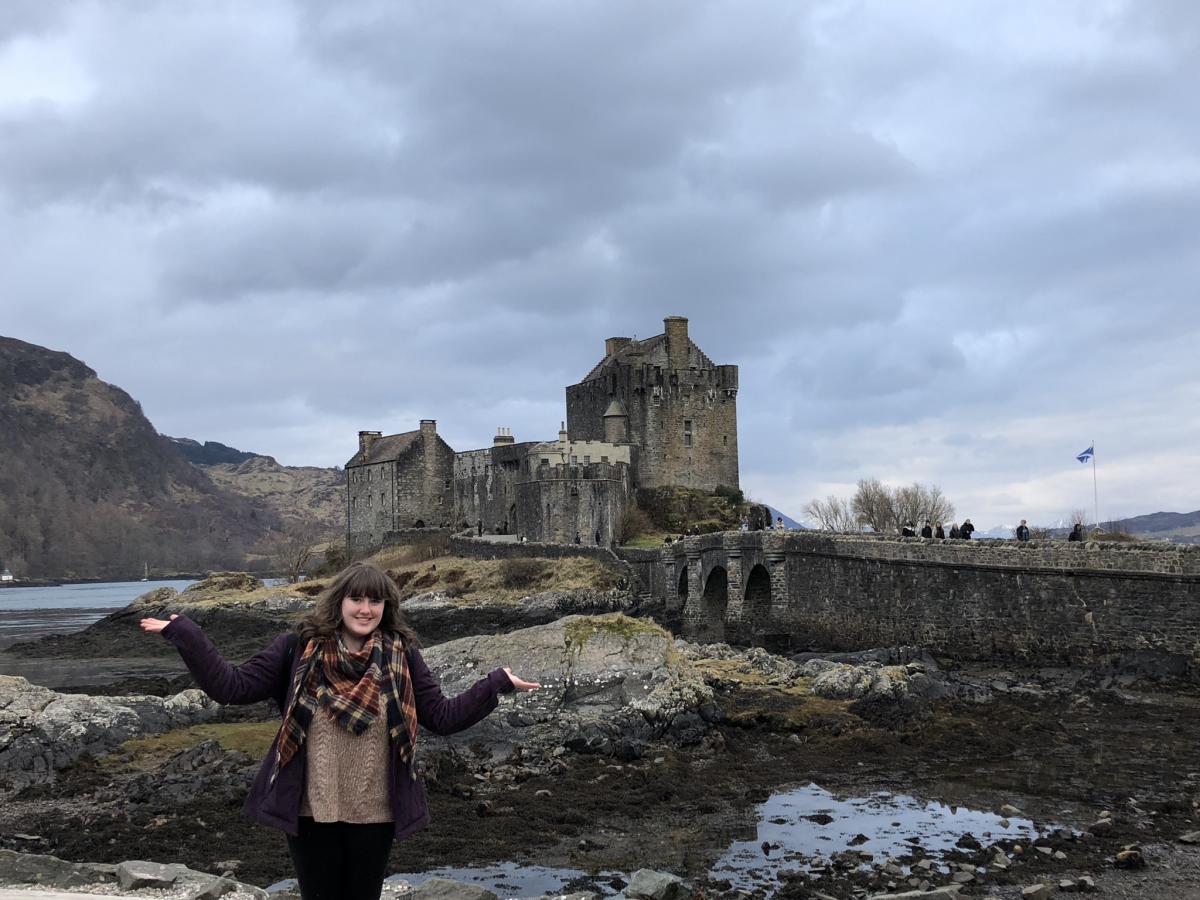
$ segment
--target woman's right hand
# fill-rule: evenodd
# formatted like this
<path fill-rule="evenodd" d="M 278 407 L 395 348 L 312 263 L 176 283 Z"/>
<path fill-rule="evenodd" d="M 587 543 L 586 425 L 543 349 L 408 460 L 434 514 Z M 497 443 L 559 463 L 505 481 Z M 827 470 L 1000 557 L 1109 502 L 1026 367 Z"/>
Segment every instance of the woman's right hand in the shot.
<path fill-rule="evenodd" d="M 144 632 L 158 634 L 172 621 L 179 617 L 173 614 L 167 620 L 152 618 L 144 618 L 140 620 L 140 626 Z"/>

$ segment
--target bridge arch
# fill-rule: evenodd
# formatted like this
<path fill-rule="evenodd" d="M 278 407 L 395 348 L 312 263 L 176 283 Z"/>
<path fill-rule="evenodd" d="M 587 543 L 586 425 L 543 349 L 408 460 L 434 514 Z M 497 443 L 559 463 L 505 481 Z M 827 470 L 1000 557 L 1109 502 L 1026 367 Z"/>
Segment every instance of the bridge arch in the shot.
<path fill-rule="evenodd" d="M 688 596 L 688 568 L 685 564 L 680 570 L 678 579 L 676 592 L 679 600 L 685 603 Z"/>
<path fill-rule="evenodd" d="M 746 578 L 742 617 L 746 632 L 754 634 L 761 633 L 767 626 L 771 611 L 771 584 L 769 572 L 763 564 L 754 564 Z"/>
<path fill-rule="evenodd" d="M 714 566 L 709 572 L 705 580 L 699 606 L 699 614 L 695 628 L 695 641 L 702 643 L 720 642 L 725 640 L 725 621 L 728 604 L 728 572 L 723 566 Z"/>

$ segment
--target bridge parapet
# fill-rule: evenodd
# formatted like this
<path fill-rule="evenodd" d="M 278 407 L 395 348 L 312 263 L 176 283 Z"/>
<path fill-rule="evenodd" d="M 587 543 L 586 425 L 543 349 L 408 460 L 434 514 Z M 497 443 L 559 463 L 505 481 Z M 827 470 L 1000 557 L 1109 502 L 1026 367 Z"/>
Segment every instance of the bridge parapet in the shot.
<path fill-rule="evenodd" d="M 1149 650 L 1200 659 L 1200 546 L 1153 543 L 967 541 L 803 532 L 727 532 L 687 538 L 661 550 L 658 566 L 669 566 L 677 579 L 686 567 L 686 599 L 678 590 L 679 580 L 659 579 L 672 600 L 683 606 L 684 632 L 703 639 L 851 650 L 894 643 L 920 644 L 945 655 L 966 658 L 1012 658 L 1040 662 L 1069 662 Z"/>

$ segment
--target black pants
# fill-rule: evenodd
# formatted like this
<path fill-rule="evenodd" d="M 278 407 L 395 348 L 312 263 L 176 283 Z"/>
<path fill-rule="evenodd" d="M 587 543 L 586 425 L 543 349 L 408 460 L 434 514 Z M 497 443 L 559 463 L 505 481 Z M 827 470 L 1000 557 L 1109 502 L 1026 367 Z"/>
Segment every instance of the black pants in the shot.
<path fill-rule="evenodd" d="M 309 817 L 300 817 L 297 837 L 287 836 L 289 852 L 296 871 L 303 900 L 379 900 L 394 833 L 393 822 L 374 824 L 318 823 Z"/>

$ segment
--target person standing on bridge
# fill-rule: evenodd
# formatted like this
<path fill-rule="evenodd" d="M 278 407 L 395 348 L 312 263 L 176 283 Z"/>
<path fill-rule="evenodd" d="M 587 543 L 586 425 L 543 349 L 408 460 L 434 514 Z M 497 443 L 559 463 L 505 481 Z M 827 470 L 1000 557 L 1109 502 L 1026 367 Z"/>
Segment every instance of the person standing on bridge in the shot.
<path fill-rule="evenodd" d="M 929 539 L 933 537 L 933 530 L 930 522 L 927 519 L 920 533 L 922 538 Z"/>
<path fill-rule="evenodd" d="M 1015 533 L 1016 539 L 1021 542 L 1028 541 L 1030 537 L 1030 532 L 1025 519 L 1021 519 Z"/>
<path fill-rule="evenodd" d="M 471 727 L 497 707 L 498 694 L 540 687 L 514 675 L 508 667 L 495 669 L 459 695 L 447 699 L 417 648 L 417 638 L 400 613 L 400 595 L 394 581 L 375 564 L 358 562 L 344 569 L 320 596 L 314 609 L 291 634 L 284 634 L 239 667 L 227 663 L 198 625 L 185 616 L 141 619 L 143 631 L 160 634 L 176 647 L 198 685 L 218 703 L 246 704 L 274 698 L 283 715 L 282 725 L 243 806 L 251 819 L 284 830 L 303 900 L 379 900 L 391 844 L 424 828 L 430 822 L 425 792 L 414 766 L 418 723 L 436 734 L 450 734 Z"/>
<path fill-rule="evenodd" d="M 959 528 L 960 537 L 965 540 L 970 540 L 972 534 L 975 529 L 969 518 L 965 518 L 963 525 Z"/>

